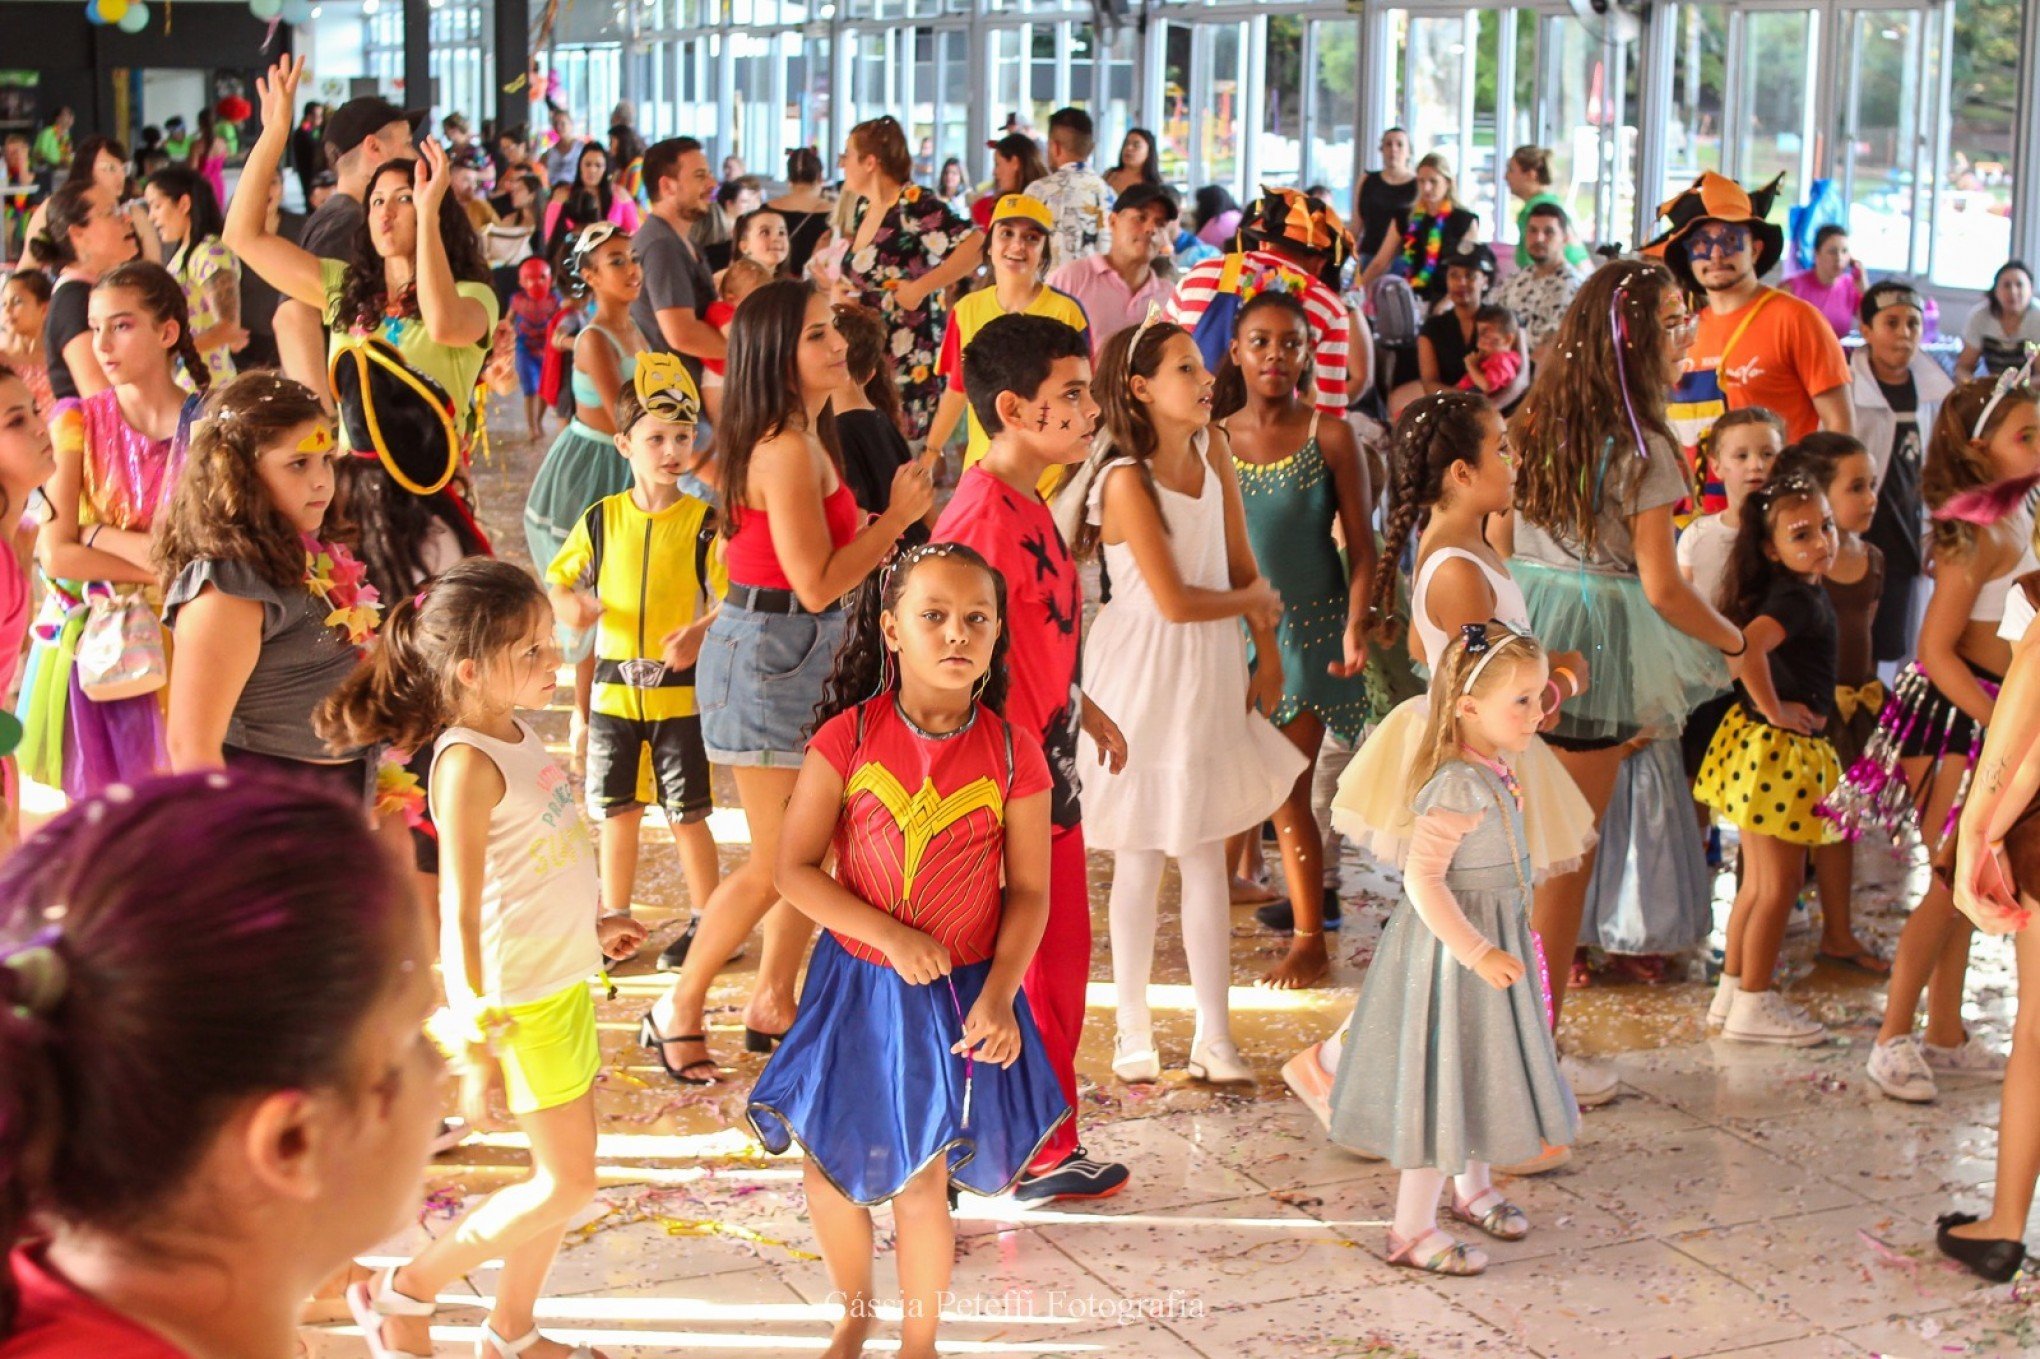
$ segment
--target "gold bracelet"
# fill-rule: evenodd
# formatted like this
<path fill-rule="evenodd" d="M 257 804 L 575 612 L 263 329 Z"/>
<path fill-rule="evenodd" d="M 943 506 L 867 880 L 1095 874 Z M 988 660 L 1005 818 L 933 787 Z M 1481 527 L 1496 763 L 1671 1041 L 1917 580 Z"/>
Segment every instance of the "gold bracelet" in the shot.
<path fill-rule="evenodd" d="M 1323 933 L 1323 929 L 1313 930 L 1307 930 L 1292 928 L 1292 936 L 1299 938 L 1312 938 L 1321 937 Z"/>

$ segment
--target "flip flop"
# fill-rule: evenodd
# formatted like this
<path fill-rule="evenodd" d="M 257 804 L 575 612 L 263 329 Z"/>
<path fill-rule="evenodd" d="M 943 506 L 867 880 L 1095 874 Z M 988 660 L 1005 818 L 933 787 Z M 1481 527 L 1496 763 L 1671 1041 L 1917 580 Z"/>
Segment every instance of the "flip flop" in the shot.
<path fill-rule="evenodd" d="M 1828 962 L 1853 969 L 1869 975 L 1882 978 L 1890 975 L 1891 963 L 1868 949 L 1864 948 L 1850 954 L 1835 953 L 1822 950 L 1816 952 L 1816 960 Z"/>

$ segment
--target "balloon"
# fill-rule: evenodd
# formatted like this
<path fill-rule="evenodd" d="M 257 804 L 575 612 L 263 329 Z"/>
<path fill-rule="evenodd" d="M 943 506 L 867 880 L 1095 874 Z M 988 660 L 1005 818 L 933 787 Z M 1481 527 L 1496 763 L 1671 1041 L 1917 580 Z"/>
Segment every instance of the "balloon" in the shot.
<path fill-rule="evenodd" d="M 124 17 L 129 5 L 129 0 L 96 0 L 97 5 L 102 22 L 115 25 Z"/>
<path fill-rule="evenodd" d="M 293 25 L 299 25 L 311 22 L 311 0 L 284 0 L 279 14 L 283 22 Z"/>
<path fill-rule="evenodd" d="M 128 6 L 126 12 L 117 24 L 121 31 L 131 34 L 139 34 L 147 28 L 150 18 L 149 6 L 141 0 L 134 0 Z"/>
<path fill-rule="evenodd" d="M 86 7 L 85 14 L 88 22 L 96 25 L 103 24 L 107 21 L 101 16 L 98 6 L 97 0 L 90 0 Z"/>
<path fill-rule="evenodd" d="M 249 8 L 252 15 L 259 20 L 268 21 L 277 19 L 281 12 L 283 0 L 249 0 Z"/>

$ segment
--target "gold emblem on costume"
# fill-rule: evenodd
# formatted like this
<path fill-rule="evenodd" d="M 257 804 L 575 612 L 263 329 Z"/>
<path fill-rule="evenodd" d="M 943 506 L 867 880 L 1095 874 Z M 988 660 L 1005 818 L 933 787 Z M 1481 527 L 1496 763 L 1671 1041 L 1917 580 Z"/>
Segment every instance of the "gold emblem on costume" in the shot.
<path fill-rule="evenodd" d="M 674 354 L 641 352 L 637 356 L 633 382 L 638 399 L 649 416 L 666 423 L 694 425 L 700 422 L 701 401 L 696 385 L 682 360 Z"/>
<path fill-rule="evenodd" d="M 308 454 L 315 454 L 330 451 L 336 446 L 332 430 L 321 423 L 296 444 L 296 451 Z"/>
<path fill-rule="evenodd" d="M 990 811 L 996 820 L 1003 812 L 1003 799 L 993 778 L 981 776 L 945 797 L 938 796 L 932 779 L 925 779 L 920 789 L 910 796 L 893 773 L 876 763 L 865 763 L 854 772 L 845 789 L 845 803 L 859 791 L 870 793 L 891 815 L 904 837 L 901 900 L 909 901 L 921 858 L 934 837 L 979 809 Z"/>

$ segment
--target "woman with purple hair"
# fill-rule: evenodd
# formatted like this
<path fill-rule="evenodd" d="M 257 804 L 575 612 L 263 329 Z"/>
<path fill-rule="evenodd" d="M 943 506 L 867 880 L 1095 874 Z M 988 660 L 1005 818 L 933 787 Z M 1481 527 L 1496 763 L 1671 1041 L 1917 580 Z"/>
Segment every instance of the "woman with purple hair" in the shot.
<path fill-rule="evenodd" d="M 112 1359 L 291 1353 L 299 1307 L 325 1277 L 401 1226 L 414 1201 L 436 1115 L 440 1058 L 422 1030 L 434 993 L 424 921 L 395 862 L 380 851 L 358 804 L 273 775 L 215 771 L 114 786 L 62 815 L 0 869 L 0 1249 L 0 1357 L 87 1356 Z"/>

